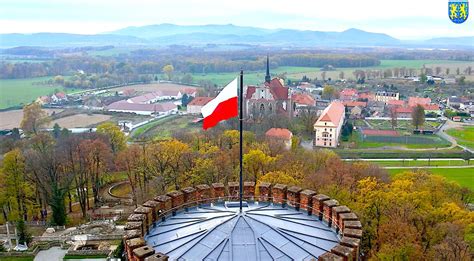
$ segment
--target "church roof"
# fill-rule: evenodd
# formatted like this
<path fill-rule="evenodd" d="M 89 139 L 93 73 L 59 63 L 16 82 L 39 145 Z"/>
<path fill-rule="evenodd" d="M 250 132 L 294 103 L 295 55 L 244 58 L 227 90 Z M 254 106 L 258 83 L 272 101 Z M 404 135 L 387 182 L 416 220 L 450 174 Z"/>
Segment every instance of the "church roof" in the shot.
<path fill-rule="evenodd" d="M 284 87 L 278 78 L 273 78 L 269 83 L 267 82 L 263 83 L 265 84 L 265 86 L 269 87 L 272 94 L 276 100 L 287 100 L 288 98 L 288 88 Z"/>

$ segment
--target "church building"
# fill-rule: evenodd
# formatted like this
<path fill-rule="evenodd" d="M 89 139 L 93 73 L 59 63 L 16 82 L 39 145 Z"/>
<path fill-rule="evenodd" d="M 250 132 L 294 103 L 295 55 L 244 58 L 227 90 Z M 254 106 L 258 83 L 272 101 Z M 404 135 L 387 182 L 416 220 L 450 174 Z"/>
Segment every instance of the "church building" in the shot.
<path fill-rule="evenodd" d="M 283 80 L 277 78 L 271 79 L 269 68 L 269 58 L 267 55 L 265 81 L 262 85 L 256 86 L 248 85 L 244 91 L 245 98 L 244 105 L 244 111 L 247 118 L 255 118 L 264 117 L 270 115 L 279 115 L 291 117 L 291 102 L 289 88 L 285 86 Z"/>

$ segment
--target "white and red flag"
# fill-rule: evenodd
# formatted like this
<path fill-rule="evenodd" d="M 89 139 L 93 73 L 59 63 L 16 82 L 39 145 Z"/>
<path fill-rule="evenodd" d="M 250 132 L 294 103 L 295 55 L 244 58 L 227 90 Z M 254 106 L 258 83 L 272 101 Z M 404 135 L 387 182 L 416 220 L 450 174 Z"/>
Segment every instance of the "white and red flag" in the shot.
<path fill-rule="evenodd" d="M 221 121 L 229 119 L 238 116 L 238 87 L 237 78 L 230 83 L 218 94 L 216 98 L 212 100 L 204 106 L 202 107 L 201 112 L 204 118 L 203 123 L 203 129 L 207 129 L 213 127 Z"/>

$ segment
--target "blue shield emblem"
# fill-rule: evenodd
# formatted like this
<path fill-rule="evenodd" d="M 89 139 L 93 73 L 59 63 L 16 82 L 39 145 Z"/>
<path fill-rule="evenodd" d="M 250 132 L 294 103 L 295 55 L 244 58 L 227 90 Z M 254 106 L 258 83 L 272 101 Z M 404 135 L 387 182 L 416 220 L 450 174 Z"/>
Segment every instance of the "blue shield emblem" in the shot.
<path fill-rule="evenodd" d="M 448 14 L 451 21 L 457 24 L 460 24 L 466 21 L 468 17 L 469 13 L 469 9 L 468 0 L 450 0 L 448 3 Z"/>

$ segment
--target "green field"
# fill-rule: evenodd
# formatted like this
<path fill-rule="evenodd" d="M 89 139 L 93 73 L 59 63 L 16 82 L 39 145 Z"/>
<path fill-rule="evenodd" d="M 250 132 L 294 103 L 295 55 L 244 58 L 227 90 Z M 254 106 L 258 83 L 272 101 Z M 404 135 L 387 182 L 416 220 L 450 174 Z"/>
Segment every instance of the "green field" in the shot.
<path fill-rule="evenodd" d="M 442 176 L 446 178 L 447 180 L 454 181 L 461 185 L 461 186 L 466 187 L 474 191 L 474 168 L 457 168 L 459 169 L 451 168 L 432 168 L 427 170 L 433 174 Z M 410 169 L 386 169 L 390 175 L 395 175 L 406 171 L 410 171 Z"/>
<path fill-rule="evenodd" d="M 29 103 L 35 100 L 40 96 L 45 95 L 50 95 L 58 91 L 71 92 L 76 91 L 73 89 L 65 89 L 64 87 L 57 85 L 49 85 L 44 83 L 52 77 L 36 77 L 38 78 L 18 79 L 0 79 L 0 109 L 2 109 L 21 106 Z"/>
<path fill-rule="evenodd" d="M 467 126 L 469 127 L 465 127 L 457 129 L 451 129 L 447 131 L 447 134 L 455 138 L 459 144 L 468 147 L 472 149 L 474 149 L 474 126 Z"/>
<path fill-rule="evenodd" d="M 474 165 L 474 161 L 454 160 L 429 160 L 431 161 L 423 160 L 418 160 L 396 161 L 386 161 L 380 160 L 382 161 L 369 161 L 372 163 L 386 167 L 411 167 L 432 166 L 459 166 Z"/>
<path fill-rule="evenodd" d="M 423 64 L 429 67 L 439 66 L 444 68 L 449 67 L 452 71 L 459 67 L 463 70 L 465 67 L 469 66 L 469 63 L 463 61 L 441 60 L 381 60 L 381 65 L 370 67 L 360 67 L 338 68 L 334 71 L 326 71 L 326 78 L 338 79 L 340 71 L 344 71 L 345 78 L 350 79 L 354 78 L 353 71 L 355 70 L 378 69 L 385 69 L 397 67 L 402 67 L 418 69 L 422 68 Z M 274 76 L 280 74 L 286 73 L 287 79 L 294 80 L 300 80 L 305 75 L 308 77 L 321 79 L 321 74 L 322 72 L 319 67 L 308 67 L 286 66 L 282 66 L 271 70 L 271 74 Z M 207 80 L 219 85 L 223 85 L 229 82 L 238 75 L 238 71 L 231 73 L 206 73 L 208 74 L 196 73 L 192 74 L 193 80 L 196 83 L 202 80 Z M 244 78 L 245 84 L 258 84 L 263 81 L 265 74 L 264 67 L 261 71 L 253 72 L 254 71 L 245 72 Z"/>

